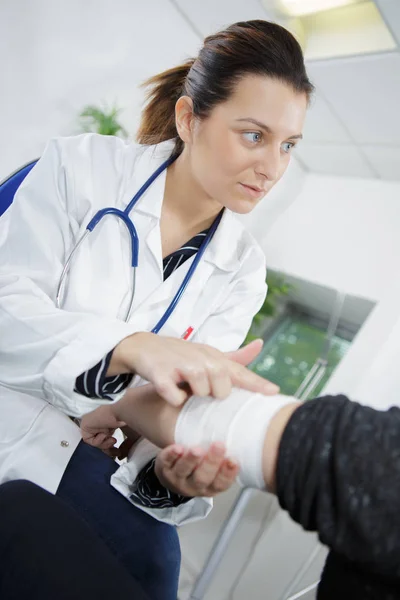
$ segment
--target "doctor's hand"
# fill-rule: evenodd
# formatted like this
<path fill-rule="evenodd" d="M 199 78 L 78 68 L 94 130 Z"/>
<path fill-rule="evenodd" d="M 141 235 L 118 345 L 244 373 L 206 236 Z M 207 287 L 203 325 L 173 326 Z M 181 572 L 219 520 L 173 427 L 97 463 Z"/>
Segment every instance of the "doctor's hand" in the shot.
<path fill-rule="evenodd" d="M 262 349 L 262 341 L 258 340 L 239 350 L 229 353 L 223 353 L 216 349 L 206 345 L 188 342 L 181 339 L 158 336 L 152 333 L 138 332 L 122 340 L 114 350 L 106 376 L 111 376 L 123 373 L 136 373 L 154 385 L 157 393 L 172 405 L 179 406 L 188 398 L 187 389 L 182 389 L 182 384 L 188 385 L 192 394 L 200 396 L 211 396 L 222 399 L 228 396 L 234 386 L 267 395 L 274 395 L 280 390 L 277 386 L 252 372 L 244 366 L 253 360 Z"/>
<path fill-rule="evenodd" d="M 124 427 L 127 423 L 117 420 L 113 413 L 110 405 L 104 405 L 83 416 L 80 424 L 80 428 L 83 441 L 88 444 L 101 449 L 107 451 L 114 447 L 117 441 L 113 436 L 116 429 Z"/>
<path fill-rule="evenodd" d="M 167 447 L 158 454 L 155 464 L 155 473 L 161 484 L 174 493 L 189 497 L 202 496 L 213 496 L 228 489 L 234 482 L 239 470 L 237 463 L 226 457 L 224 444 L 214 442 L 207 451 L 200 448 L 186 449 L 175 444 Z"/>
<path fill-rule="evenodd" d="M 111 405 L 105 405 L 100 407 L 83 416 L 81 420 L 80 427 L 82 438 L 84 442 L 103 451 L 114 458 L 125 458 L 133 444 L 139 438 L 139 434 L 127 427 L 125 422 L 121 421 L 116 418 Z M 114 436 L 116 429 L 122 429 L 126 438 L 119 447 L 116 447 L 117 440 Z"/>

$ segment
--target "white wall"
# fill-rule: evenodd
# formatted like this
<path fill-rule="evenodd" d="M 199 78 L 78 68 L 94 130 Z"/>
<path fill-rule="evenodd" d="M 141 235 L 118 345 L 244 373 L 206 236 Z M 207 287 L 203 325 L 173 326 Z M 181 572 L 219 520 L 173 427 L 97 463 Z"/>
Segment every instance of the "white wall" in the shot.
<path fill-rule="evenodd" d="M 1 93 L 0 98 L 0 180 L 24 162 L 40 154 L 47 139 L 56 135 L 69 135 L 78 132 L 77 116 L 85 104 L 102 102 L 115 103 L 124 109 L 122 119 L 127 129 L 133 132 L 137 126 L 142 94 L 139 84 L 149 76 L 178 63 L 197 52 L 200 41 L 171 3 L 165 0 L 142 2 L 135 0 L 38 0 L 3 0 L 0 4 L 0 21 L 1 25 L 0 50 Z"/>
<path fill-rule="evenodd" d="M 304 185 L 297 199 L 277 220 L 264 239 L 263 245 L 269 266 L 295 276 L 337 289 L 356 296 L 377 300 L 384 296 L 390 286 L 391 278 L 397 276 L 400 254 L 400 183 L 337 177 L 308 174 Z"/>
<path fill-rule="evenodd" d="M 40 155 L 48 138 L 59 135 L 71 135 L 79 132 L 78 114 L 86 104 L 115 104 L 122 109 L 121 122 L 134 137 L 144 96 L 139 86 L 146 78 L 197 54 L 202 42 L 171 1 L 161 0 L 142 2 L 135 0 L 42 0 L 3 0 L 0 4 L 0 58 L 1 88 L 5 93 L 0 93 L 0 181 L 24 163 Z M 285 177 L 251 216 L 247 217 L 248 226 L 260 240 L 277 217 L 295 198 L 305 178 L 305 174 L 298 163 L 294 162 Z M 231 16 L 234 21 L 247 6 L 237 6 L 237 12 Z"/>
<path fill-rule="evenodd" d="M 398 367 L 400 354 L 400 280 L 394 276 L 390 287 L 385 288 L 385 293 L 369 316 L 366 322 L 356 337 L 346 356 L 337 368 L 325 389 L 325 393 L 345 393 L 353 399 L 378 409 L 385 409 L 393 405 L 400 405 L 400 371 Z"/>
<path fill-rule="evenodd" d="M 297 199 L 280 215 L 267 233 L 262 243 L 269 266 L 300 278 L 372 300 L 378 303 L 354 341 L 348 353 L 329 382 L 325 391 L 332 393 L 346 393 L 355 399 L 380 408 L 399 403 L 395 356 L 398 352 L 400 341 L 400 285 L 397 274 L 400 261 L 400 183 L 375 180 L 336 177 L 308 174 Z"/>
<path fill-rule="evenodd" d="M 400 349 L 400 317 L 395 321 L 391 320 L 392 327 L 390 333 L 385 341 L 378 350 L 375 343 L 376 352 L 374 359 L 370 364 L 368 370 L 360 380 L 354 392 L 353 398 L 377 409 L 384 410 L 392 406 L 400 406 L 400 371 L 399 367 Z M 397 301 L 400 301 L 400 296 L 397 296 Z M 396 311 L 398 313 L 398 307 Z"/>

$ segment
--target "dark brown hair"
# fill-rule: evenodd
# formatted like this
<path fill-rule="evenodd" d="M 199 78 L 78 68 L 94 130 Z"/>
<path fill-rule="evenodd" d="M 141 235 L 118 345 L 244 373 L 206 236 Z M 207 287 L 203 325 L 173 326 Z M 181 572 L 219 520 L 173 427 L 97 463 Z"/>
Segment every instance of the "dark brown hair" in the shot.
<path fill-rule="evenodd" d="M 250 74 L 267 76 L 286 83 L 299 93 L 305 93 L 309 99 L 314 89 L 308 78 L 300 45 L 290 32 L 276 23 L 260 20 L 253 20 L 234 24 L 222 31 L 206 38 L 197 59 L 190 59 L 184 64 L 161 73 L 149 79 L 144 85 L 149 88 L 147 94 L 147 103 L 143 111 L 137 139 L 141 144 L 156 144 L 171 138 L 176 138 L 174 154 L 178 155 L 182 152 L 184 144 L 178 136 L 175 124 L 175 105 L 180 96 L 187 95 L 192 99 L 194 115 L 199 118 L 206 118 L 216 105 L 227 100 L 233 91 L 236 83 L 244 76 Z"/>

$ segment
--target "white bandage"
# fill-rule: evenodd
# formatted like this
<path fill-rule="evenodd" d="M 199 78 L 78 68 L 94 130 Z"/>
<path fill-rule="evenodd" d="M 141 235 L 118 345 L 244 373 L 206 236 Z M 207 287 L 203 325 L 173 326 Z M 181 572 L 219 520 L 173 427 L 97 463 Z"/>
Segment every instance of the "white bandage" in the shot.
<path fill-rule="evenodd" d="M 234 389 L 228 398 L 220 401 L 210 397 L 202 398 L 193 396 L 186 402 L 177 420 L 175 432 L 175 443 L 188 447 L 199 446 L 207 449 L 211 443 L 219 441 L 225 444 L 228 456 L 236 460 L 240 466 L 238 479 L 242 486 L 265 489 L 262 462 L 262 454 L 266 432 L 273 416 L 285 405 L 295 401 L 295 398 L 281 395 L 266 396 L 241 389 Z"/>

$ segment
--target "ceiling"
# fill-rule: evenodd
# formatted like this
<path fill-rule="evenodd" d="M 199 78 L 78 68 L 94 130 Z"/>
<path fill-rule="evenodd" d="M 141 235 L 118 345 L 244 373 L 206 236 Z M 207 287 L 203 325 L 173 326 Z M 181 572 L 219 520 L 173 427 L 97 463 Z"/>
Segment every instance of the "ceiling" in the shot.
<path fill-rule="evenodd" d="M 400 0 L 374 0 L 398 45 L 397 50 L 384 53 L 324 60 L 308 61 L 307 66 L 309 75 L 316 88 L 316 93 L 308 114 L 303 141 L 295 153 L 297 159 L 306 171 L 323 174 L 400 181 Z M 235 21 L 259 18 L 272 19 L 259 0 L 171 0 L 199 39 Z"/>

